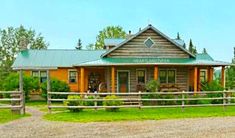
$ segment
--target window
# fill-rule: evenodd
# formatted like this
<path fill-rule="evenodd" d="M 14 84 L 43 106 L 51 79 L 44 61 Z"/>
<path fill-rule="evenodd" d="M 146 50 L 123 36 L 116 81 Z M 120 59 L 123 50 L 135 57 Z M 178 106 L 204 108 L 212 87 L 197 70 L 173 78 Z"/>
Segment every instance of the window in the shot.
<path fill-rule="evenodd" d="M 32 71 L 32 77 L 39 77 L 39 71 Z"/>
<path fill-rule="evenodd" d="M 146 39 L 144 43 L 148 48 L 152 47 L 154 44 L 153 40 L 149 37 L 149 38 Z"/>
<path fill-rule="evenodd" d="M 160 83 L 167 83 L 167 71 L 165 70 L 160 70 L 160 71 L 159 75 Z"/>
<path fill-rule="evenodd" d="M 200 81 L 202 82 L 206 82 L 206 71 L 205 70 L 201 70 L 200 73 Z"/>
<path fill-rule="evenodd" d="M 40 82 L 42 83 L 46 81 L 47 79 L 47 72 L 45 71 L 40 71 Z"/>
<path fill-rule="evenodd" d="M 137 70 L 137 83 L 140 84 L 145 84 L 145 70 Z"/>
<path fill-rule="evenodd" d="M 176 70 L 168 69 L 170 70 L 160 70 L 159 75 L 160 83 L 175 83 L 176 81 Z"/>
<path fill-rule="evenodd" d="M 76 83 L 77 81 L 77 71 L 69 71 L 69 83 Z"/>

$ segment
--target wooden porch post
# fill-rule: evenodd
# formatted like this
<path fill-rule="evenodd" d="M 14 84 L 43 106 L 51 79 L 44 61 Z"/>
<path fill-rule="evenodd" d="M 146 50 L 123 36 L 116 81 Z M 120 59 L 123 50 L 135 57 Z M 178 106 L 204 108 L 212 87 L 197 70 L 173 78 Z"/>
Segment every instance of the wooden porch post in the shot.
<path fill-rule="evenodd" d="M 51 103 L 51 95 L 49 94 L 48 93 L 49 92 L 51 91 L 51 86 L 50 77 L 50 73 L 48 69 L 47 72 L 47 99 L 48 108 L 48 112 L 51 113 L 51 107 L 50 109 Z"/>
<path fill-rule="evenodd" d="M 225 68 L 226 67 L 222 66 L 221 73 L 221 85 L 224 89 L 225 87 Z"/>
<path fill-rule="evenodd" d="M 112 93 L 115 93 L 115 67 L 112 67 L 111 70 L 111 83 L 112 89 Z"/>
<path fill-rule="evenodd" d="M 24 71 L 20 70 L 19 75 L 19 89 L 21 93 L 21 104 L 20 105 L 22 106 L 20 112 L 20 114 L 23 114 L 21 115 L 25 114 L 25 94 L 23 90 L 23 72 Z"/>
<path fill-rule="evenodd" d="M 211 72 L 210 74 L 211 70 L 211 67 L 208 67 L 207 70 L 207 80 L 209 84 L 211 81 Z"/>
<path fill-rule="evenodd" d="M 158 65 L 154 66 L 154 80 L 158 80 L 158 66 L 156 66 Z"/>
<path fill-rule="evenodd" d="M 198 86 L 197 82 L 198 84 L 198 68 L 196 67 L 194 67 L 194 94 L 197 90 Z"/>
<path fill-rule="evenodd" d="M 80 81 L 81 79 L 80 86 L 80 92 L 83 93 L 84 93 L 85 88 L 85 84 L 84 80 L 85 82 L 84 76 L 85 78 L 84 71 L 84 67 L 81 67 L 80 70 L 80 78 L 81 76 Z"/>

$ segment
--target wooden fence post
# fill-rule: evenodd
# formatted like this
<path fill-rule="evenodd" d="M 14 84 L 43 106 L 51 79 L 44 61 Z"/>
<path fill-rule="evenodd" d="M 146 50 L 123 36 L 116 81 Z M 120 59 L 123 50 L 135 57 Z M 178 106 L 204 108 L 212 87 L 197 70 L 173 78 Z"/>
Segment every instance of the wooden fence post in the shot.
<path fill-rule="evenodd" d="M 50 109 L 51 103 L 51 95 L 48 93 L 51 91 L 51 87 L 50 78 L 49 70 L 47 70 L 47 100 L 48 108 L 48 112 L 51 113 L 51 107 Z"/>
<path fill-rule="evenodd" d="M 97 111 L 97 100 L 95 100 L 94 104 L 95 108 L 95 111 Z M 97 91 L 93 92 L 95 93 L 94 99 L 95 99 L 99 98 L 97 96 Z"/>
<path fill-rule="evenodd" d="M 182 111 L 184 111 L 184 107 L 185 103 L 184 99 L 185 99 L 184 91 L 182 91 L 182 102 L 181 100 L 182 104 Z"/>
<path fill-rule="evenodd" d="M 223 94 L 223 105 L 225 111 L 226 103 L 226 91 L 224 89 Z"/>
<path fill-rule="evenodd" d="M 23 88 L 23 72 L 24 71 L 20 70 L 19 75 L 19 84 L 20 94 L 21 92 L 20 96 L 21 102 L 20 103 L 21 107 L 20 114 L 24 115 L 25 113 L 25 94 Z"/>
<path fill-rule="evenodd" d="M 141 95 L 141 91 L 139 91 L 139 108 L 140 110 L 142 105 L 142 101 L 141 98 L 142 100 Z"/>

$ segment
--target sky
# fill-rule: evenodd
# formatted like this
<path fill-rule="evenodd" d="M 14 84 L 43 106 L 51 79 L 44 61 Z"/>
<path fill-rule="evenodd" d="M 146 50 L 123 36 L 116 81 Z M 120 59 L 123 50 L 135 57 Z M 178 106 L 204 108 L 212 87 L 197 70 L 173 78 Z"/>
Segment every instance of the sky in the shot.
<path fill-rule="evenodd" d="M 120 25 L 127 33 L 130 29 L 134 34 L 141 28 L 146 27 L 149 23 L 168 36 L 174 39 L 179 31 L 181 38 L 186 42 L 187 46 L 191 37 L 193 43 L 197 48 L 198 52 L 202 52 L 202 48 L 206 48 L 208 53 L 216 60 L 226 61 L 230 62 L 233 57 L 233 47 L 235 47 L 235 0 L 0 0 L 0 30 L 10 26 L 17 27 L 21 25 L 34 29 L 37 33 L 41 33 L 49 44 L 49 49 L 74 49 L 79 37 L 82 41 L 82 45 L 85 46 L 95 42 L 98 32 L 107 26 L 112 25 Z"/>

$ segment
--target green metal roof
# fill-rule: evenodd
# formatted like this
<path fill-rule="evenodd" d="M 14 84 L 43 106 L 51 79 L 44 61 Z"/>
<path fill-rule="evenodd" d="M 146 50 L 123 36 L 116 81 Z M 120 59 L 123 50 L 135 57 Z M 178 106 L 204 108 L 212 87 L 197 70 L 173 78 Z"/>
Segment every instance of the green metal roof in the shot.
<path fill-rule="evenodd" d="M 58 49 L 56 50 L 48 49 L 46 50 L 26 50 L 19 53 L 12 67 L 14 69 L 46 69 L 51 68 L 49 69 L 60 67 L 71 67 L 75 64 L 78 64 L 95 60 L 100 59 L 100 55 L 104 53 L 106 51 L 102 50 L 66 50 Z"/>
<path fill-rule="evenodd" d="M 200 65 L 221 66 L 225 66 L 230 65 L 230 63 L 218 61 L 213 60 L 208 54 L 198 54 L 197 53 L 196 58 L 102 58 L 101 55 L 105 52 L 107 51 L 103 50 L 53 50 L 50 49 L 46 50 L 26 50 L 19 53 L 12 67 L 12 68 L 16 70 L 19 69 L 55 69 L 59 67 L 63 67 L 86 66 L 99 66 L 122 65 L 176 65 Z"/>

